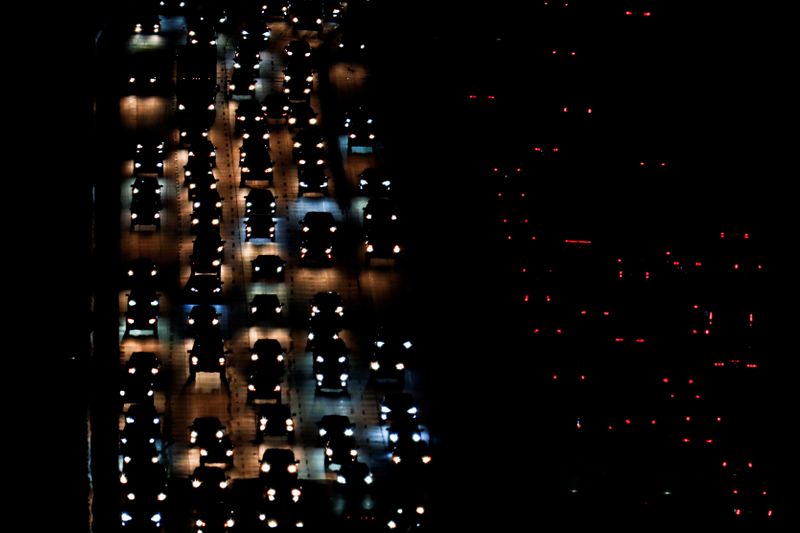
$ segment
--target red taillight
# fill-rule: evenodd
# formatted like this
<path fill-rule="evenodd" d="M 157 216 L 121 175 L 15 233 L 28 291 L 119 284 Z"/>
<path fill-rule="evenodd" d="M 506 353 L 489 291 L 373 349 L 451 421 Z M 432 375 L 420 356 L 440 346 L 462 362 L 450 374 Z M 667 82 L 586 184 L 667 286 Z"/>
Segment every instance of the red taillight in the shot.
<path fill-rule="evenodd" d="M 469 99 L 477 99 L 477 95 L 469 95 Z"/>
<path fill-rule="evenodd" d="M 631 420 L 630 419 L 626 419 L 625 422 L 628 426 L 629 425 L 631 424 Z"/>
<path fill-rule="evenodd" d="M 645 12 L 644 11 L 643 16 L 647 17 L 651 16 L 651 13 L 649 12 Z"/>
<path fill-rule="evenodd" d="M 629 16 L 631 16 L 633 13 L 630 11 L 626 11 L 625 14 Z"/>
<path fill-rule="evenodd" d="M 666 378 L 666 377 L 662 379 L 662 382 L 665 383 L 669 383 L 669 378 Z"/>
<path fill-rule="evenodd" d="M 492 100 L 496 99 L 495 98 L 495 96 L 494 95 L 491 95 L 487 96 L 487 99 Z"/>

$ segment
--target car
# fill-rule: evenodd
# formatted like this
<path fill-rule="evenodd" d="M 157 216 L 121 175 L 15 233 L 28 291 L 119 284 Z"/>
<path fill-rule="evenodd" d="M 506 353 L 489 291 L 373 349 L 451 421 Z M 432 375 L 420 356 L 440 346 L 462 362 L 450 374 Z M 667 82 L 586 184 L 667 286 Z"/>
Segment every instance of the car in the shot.
<path fill-rule="evenodd" d="M 271 190 L 267 189 L 251 189 L 245 197 L 245 215 L 263 214 L 267 214 L 275 217 L 277 213 L 277 199 Z"/>
<path fill-rule="evenodd" d="M 344 128 L 347 144 L 347 153 L 352 154 L 355 147 L 363 151 L 370 151 L 374 150 L 376 142 L 376 129 L 375 120 L 373 114 L 362 105 L 345 113 Z"/>
<path fill-rule="evenodd" d="M 328 22 L 336 23 L 343 18 L 344 12 L 344 3 L 339 0 L 324 0 L 322 1 L 324 20 Z"/>
<path fill-rule="evenodd" d="M 144 4 L 146 5 L 137 5 L 136 12 L 133 17 L 134 22 L 133 27 L 133 33 L 137 35 L 159 35 L 161 32 L 161 24 L 157 9 L 149 9 L 150 5 Z"/>
<path fill-rule="evenodd" d="M 248 242 L 252 239 L 263 239 L 268 238 L 274 242 L 276 240 L 274 219 L 270 215 L 262 214 L 254 214 L 245 218 L 245 241 Z"/>
<path fill-rule="evenodd" d="M 308 522 L 302 510 L 295 504 L 299 499 L 302 492 L 302 487 L 298 484 L 287 490 L 285 488 L 282 492 L 285 496 L 279 497 L 275 489 L 267 489 L 267 501 L 263 502 L 258 510 L 258 519 L 263 528 L 282 530 L 301 528 L 305 528 Z M 288 501 L 291 496 L 291 503 L 286 502 Z"/>
<path fill-rule="evenodd" d="M 263 140 L 261 146 L 244 146 L 240 153 L 239 165 L 240 167 L 240 187 L 246 186 L 248 181 L 259 181 L 266 180 L 269 184 L 273 184 L 274 180 L 274 171 L 275 163 L 272 159 L 268 144 L 263 144 Z"/>
<path fill-rule="evenodd" d="M 265 499 L 264 503 L 271 506 L 276 506 L 284 511 L 290 510 L 294 508 L 293 504 L 299 503 L 302 493 L 302 487 L 297 479 L 282 483 L 278 483 L 266 482 L 264 493 Z"/>
<path fill-rule="evenodd" d="M 212 168 L 216 166 L 216 147 L 208 136 L 202 134 L 198 136 L 193 136 L 188 151 L 187 165 L 195 158 L 209 162 Z"/>
<path fill-rule="evenodd" d="M 133 352 L 126 363 L 120 388 L 120 398 L 123 403 L 153 402 L 156 381 L 161 369 L 161 361 L 154 352 Z"/>
<path fill-rule="evenodd" d="M 316 166 L 321 167 L 325 165 L 326 161 L 326 155 L 324 149 L 318 148 L 314 145 L 310 145 L 310 146 L 301 150 L 298 154 L 297 160 L 295 161 L 299 169 L 305 166 Z"/>
<path fill-rule="evenodd" d="M 339 339 L 339 333 L 342 329 L 342 323 L 340 319 L 332 317 L 320 317 L 319 319 L 309 322 L 307 340 L 306 351 L 314 351 L 318 345 L 332 342 Z"/>
<path fill-rule="evenodd" d="M 192 489 L 192 496 L 197 506 L 212 504 L 218 502 L 226 501 L 230 484 L 230 479 L 223 468 L 203 465 L 195 468 L 190 478 L 190 482 Z"/>
<path fill-rule="evenodd" d="M 198 233 L 203 233 L 213 231 L 218 228 L 221 222 L 221 215 L 222 211 L 221 206 L 221 202 L 214 202 L 213 200 L 199 201 L 197 196 L 193 204 L 193 209 L 190 216 L 190 233 L 194 235 Z M 217 203 L 220 207 L 216 207 Z"/>
<path fill-rule="evenodd" d="M 362 61 L 366 58 L 367 51 L 372 48 L 369 45 L 369 37 L 367 33 L 356 28 L 350 28 L 340 34 L 336 47 L 337 56 L 347 61 L 353 61 L 357 62 Z"/>
<path fill-rule="evenodd" d="M 183 79 L 179 78 L 175 88 L 177 106 L 176 113 L 176 121 L 181 132 L 198 127 L 208 127 L 212 125 L 216 116 L 216 95 L 217 89 L 216 84 L 206 78 L 193 78 Z"/>
<path fill-rule="evenodd" d="M 398 220 L 398 215 L 396 202 L 390 198 L 383 197 L 371 198 L 363 209 L 363 221 L 364 227 L 368 230 L 373 227 L 378 226 L 385 226 L 390 225 Z"/>
<path fill-rule="evenodd" d="M 359 191 L 364 194 L 370 197 L 385 197 L 392 193 L 392 181 L 389 175 L 384 169 L 372 167 L 368 167 L 359 174 Z"/>
<path fill-rule="evenodd" d="M 418 409 L 417 404 L 412 395 L 406 392 L 391 392 L 386 394 L 380 402 L 380 407 L 379 414 L 382 422 L 404 419 L 416 419 L 418 414 Z"/>
<path fill-rule="evenodd" d="M 158 268 L 154 261 L 145 257 L 141 257 L 133 260 L 129 263 L 126 272 L 126 278 L 129 286 L 134 287 L 153 288 L 156 283 L 158 274 Z"/>
<path fill-rule="evenodd" d="M 290 2 L 287 16 L 288 22 L 292 22 L 292 31 L 293 35 L 297 34 L 299 30 L 306 30 L 315 31 L 321 34 L 323 30 L 324 20 L 324 14 L 321 3 L 317 2 L 298 2 Z"/>
<path fill-rule="evenodd" d="M 157 141 L 143 141 L 136 144 L 135 153 L 133 161 L 135 175 L 146 174 L 156 174 L 160 177 L 164 177 L 164 141 L 155 140 Z"/>
<path fill-rule="evenodd" d="M 125 322 L 125 336 L 129 335 L 133 330 L 144 330 L 151 331 L 154 336 L 158 337 L 158 318 L 160 310 L 160 295 L 151 289 L 143 288 L 136 288 L 127 295 L 127 306 Z"/>
<path fill-rule="evenodd" d="M 371 229 L 365 236 L 364 246 L 365 254 L 365 260 L 368 267 L 374 259 L 380 259 L 397 260 L 404 249 L 400 242 L 398 229 L 393 226 L 379 226 Z"/>
<path fill-rule="evenodd" d="M 304 78 L 298 76 L 296 77 L 291 77 L 287 80 L 285 76 L 282 86 L 282 91 L 288 98 L 290 102 L 309 102 L 311 97 L 312 87 L 312 82 L 309 82 Z"/>
<path fill-rule="evenodd" d="M 209 173 L 193 174 L 190 182 L 188 185 L 188 191 L 187 195 L 190 202 L 192 202 L 200 195 L 207 191 L 213 191 L 217 189 L 218 181 L 210 171 Z"/>
<path fill-rule="evenodd" d="M 254 97 L 257 84 L 254 72 L 248 69 L 234 69 L 228 84 L 228 96 L 232 99 L 236 97 Z"/>
<path fill-rule="evenodd" d="M 422 530 L 426 528 L 429 521 L 426 516 L 427 509 L 425 505 L 413 498 L 405 498 L 413 501 L 410 503 L 406 503 L 396 506 L 394 511 L 389 514 L 386 524 L 386 528 L 391 530 L 404 531 Z"/>
<path fill-rule="evenodd" d="M 288 405 L 277 403 L 267 403 L 259 406 L 256 416 L 256 440 L 260 443 L 265 435 L 274 436 L 287 436 L 289 444 L 294 443 L 295 437 L 295 426 L 291 411 Z"/>
<path fill-rule="evenodd" d="M 325 145 L 324 135 L 320 127 L 306 127 L 293 135 L 293 146 L 292 157 L 295 164 L 301 157 L 313 162 L 312 157 L 302 157 L 308 153 L 316 153 L 312 150 L 320 150 L 324 155 Z"/>
<path fill-rule="evenodd" d="M 194 15 L 186 18 L 186 43 L 187 47 L 208 48 L 214 48 L 217 43 L 217 34 L 211 21 L 206 19 L 202 16 Z"/>
<path fill-rule="evenodd" d="M 287 119 L 290 106 L 289 98 L 282 92 L 277 92 L 266 95 L 263 101 L 262 109 L 267 120 L 280 120 Z"/>
<path fill-rule="evenodd" d="M 218 277 L 221 276 L 221 265 L 222 261 L 219 259 L 218 255 L 214 250 L 206 248 L 202 248 L 197 252 L 192 253 L 190 257 L 190 270 L 191 274 L 212 274 Z"/>
<path fill-rule="evenodd" d="M 250 21 L 246 21 L 241 27 L 239 33 L 239 42 L 254 41 L 259 42 L 263 47 L 269 42 L 271 35 L 271 30 L 265 22 L 261 21 L 252 20 Z"/>
<path fill-rule="evenodd" d="M 160 531 L 162 520 L 162 511 L 168 494 L 167 479 L 164 465 L 158 464 L 148 464 L 126 470 L 120 473 L 119 479 L 122 495 L 120 506 L 120 518 L 123 529 L 139 531 L 152 530 Z"/>
<path fill-rule="evenodd" d="M 224 262 L 224 247 L 225 241 L 221 237 L 218 231 L 211 231 L 197 234 L 193 242 L 192 254 L 204 255 L 209 254 L 213 255 L 222 262 Z"/>
<path fill-rule="evenodd" d="M 336 480 L 338 484 L 342 485 L 351 490 L 362 490 L 373 484 L 374 478 L 367 464 L 360 461 L 355 460 L 353 461 L 348 461 L 342 464 L 336 475 Z"/>
<path fill-rule="evenodd" d="M 233 465 L 234 447 L 230 438 L 225 431 L 225 427 L 217 417 L 199 417 L 194 419 L 192 424 L 189 428 L 190 432 L 190 446 L 199 448 L 200 454 L 200 466 L 204 466 L 207 464 L 226 464 L 228 467 Z"/>
<path fill-rule="evenodd" d="M 283 448 L 267 448 L 263 453 L 260 460 L 259 477 L 267 486 L 276 486 L 281 485 L 285 486 L 297 481 L 299 468 L 298 467 L 299 462 L 295 457 L 294 453 L 291 449 Z"/>
<path fill-rule="evenodd" d="M 190 302 L 205 303 L 209 303 L 219 300 L 221 296 L 222 288 L 223 283 L 218 275 L 214 273 L 191 273 L 185 286 L 187 298 Z"/>
<path fill-rule="evenodd" d="M 252 361 L 247 371 L 247 390 L 246 403 L 252 403 L 256 400 L 274 400 L 278 403 L 281 403 L 281 385 L 283 370 L 283 364 L 277 364 L 267 359 L 256 361 Z"/>
<path fill-rule="evenodd" d="M 416 441 L 410 440 L 404 440 L 397 443 L 392 453 L 391 460 L 392 464 L 400 466 L 406 469 L 413 469 L 416 467 L 424 467 L 430 465 L 432 461 L 428 443 L 423 440 Z"/>
<path fill-rule="evenodd" d="M 369 364 L 372 378 L 377 381 L 385 380 L 402 382 L 404 378 L 404 373 L 412 353 L 413 344 L 409 337 L 404 331 L 384 326 L 379 329 L 374 341 Z"/>
<path fill-rule="evenodd" d="M 334 291 L 322 291 L 314 294 L 309 303 L 309 320 L 312 325 L 316 322 L 328 321 L 332 321 L 340 326 L 344 315 L 344 302 L 340 294 Z M 330 224 L 327 220 L 323 220 L 324 225 Z M 313 214 L 313 212 L 309 212 L 306 216 Z"/>
<path fill-rule="evenodd" d="M 265 320 L 276 321 L 281 315 L 283 307 L 276 294 L 255 294 L 249 303 L 249 314 L 251 323 L 256 321 Z"/>
<path fill-rule="evenodd" d="M 190 330 L 195 334 L 217 330 L 220 325 L 220 315 L 212 305 L 194 305 L 191 309 L 187 316 L 186 323 Z"/>
<path fill-rule="evenodd" d="M 293 58 L 311 58 L 311 48 L 309 42 L 301 39 L 294 39 L 287 44 L 284 50 L 287 56 Z"/>
<path fill-rule="evenodd" d="M 317 423 L 318 431 L 318 435 L 322 442 L 324 444 L 331 435 L 340 435 L 352 437 L 355 432 L 355 426 L 346 415 L 324 415 Z"/>
<path fill-rule="evenodd" d="M 139 52 L 129 56 L 126 74 L 127 83 L 125 87 L 125 93 L 140 96 L 147 96 L 159 94 L 165 87 L 168 83 L 163 62 L 160 57 L 150 52 Z"/>
<path fill-rule="evenodd" d="M 315 394 L 326 392 L 332 392 L 348 394 L 348 383 L 350 376 L 350 370 L 349 357 L 345 358 L 344 362 L 341 362 L 341 357 L 327 359 L 322 363 L 314 363 L 313 368 L 316 386 L 315 387 Z"/>
<path fill-rule="evenodd" d="M 149 175 L 144 175 L 142 176 L 137 176 L 131 186 L 131 190 L 132 198 L 147 197 L 157 197 L 160 204 L 160 195 L 162 187 L 157 176 Z"/>
<path fill-rule="evenodd" d="M 133 469 L 150 464 L 156 464 L 160 462 L 160 455 L 155 440 L 143 439 L 125 439 L 125 442 L 120 441 L 120 455 L 122 456 L 123 468 L 128 469 Z"/>
<path fill-rule="evenodd" d="M 238 135 L 244 132 L 249 132 L 256 131 L 257 123 L 266 121 L 266 116 L 264 106 L 255 100 L 243 100 L 238 103 L 235 113 L 235 120 L 234 133 Z"/>
<path fill-rule="evenodd" d="M 277 0 L 269 2 L 262 2 L 260 9 L 260 16 L 262 20 L 285 20 L 288 14 L 289 0 Z"/>
<path fill-rule="evenodd" d="M 204 159 L 197 157 L 195 157 L 188 160 L 186 165 L 184 165 L 184 178 L 183 185 L 189 187 L 191 183 L 194 183 L 196 179 L 201 180 L 204 174 L 207 181 L 215 182 L 213 174 L 213 165 L 208 159 Z"/>
<path fill-rule="evenodd" d="M 418 423 L 412 419 L 405 419 L 401 418 L 392 422 L 387 432 L 390 448 L 394 449 L 399 443 L 408 441 L 417 442 L 421 441 L 423 436 L 422 430 Z"/>
<path fill-rule="evenodd" d="M 283 82 L 285 83 L 303 80 L 310 86 L 313 82 L 314 76 L 314 72 L 311 63 L 307 61 L 293 61 L 289 60 L 288 64 L 283 70 Z"/>
<path fill-rule="evenodd" d="M 145 440 L 150 443 L 155 443 L 155 441 L 161 439 L 161 419 L 154 405 L 150 403 L 131 404 L 123 415 L 125 422 L 121 435 L 120 442 L 124 445 L 130 442 Z"/>
<path fill-rule="evenodd" d="M 290 132 L 298 128 L 304 128 L 309 126 L 313 126 L 318 124 L 317 114 L 309 104 L 305 102 L 290 102 L 289 109 L 287 112 L 287 122 Z"/>
<path fill-rule="evenodd" d="M 250 361 L 268 360 L 273 361 L 283 366 L 285 358 L 286 351 L 278 340 L 269 338 L 256 339 L 253 346 L 250 350 L 251 354 Z"/>
<path fill-rule="evenodd" d="M 334 219 L 331 213 L 325 212 L 308 212 L 300 223 L 301 227 L 301 245 L 300 256 L 301 262 L 306 263 L 310 261 L 318 261 L 324 263 L 330 263 L 333 258 L 332 254 L 333 246 L 333 235 L 337 227 Z"/>
<path fill-rule="evenodd" d="M 213 210 L 214 214 L 222 218 L 222 210 L 223 204 L 222 199 L 217 189 L 200 189 L 192 202 L 192 209 L 208 209 Z"/>
<path fill-rule="evenodd" d="M 329 193 L 328 184 L 329 186 L 329 179 L 325 172 L 323 165 L 303 165 L 297 167 L 298 173 L 298 196 L 304 196 L 309 193 L 319 193 L 326 197 Z"/>
<path fill-rule="evenodd" d="M 333 361 L 344 364 L 349 362 L 349 352 L 343 340 L 341 338 L 317 343 L 312 352 L 312 358 L 314 366 L 322 367 Z"/>
<path fill-rule="evenodd" d="M 161 226 L 161 201 L 160 194 L 154 190 L 150 191 L 145 190 L 140 193 L 133 196 L 131 201 L 130 212 L 130 231 L 134 231 L 138 226 L 154 226 L 156 230 L 160 230 Z"/>
<path fill-rule="evenodd" d="M 208 126 L 201 123 L 195 120 L 191 120 L 184 124 L 179 124 L 179 143 L 182 148 L 190 148 L 194 143 L 205 142 L 201 139 L 208 138 L 209 134 Z"/>
<path fill-rule="evenodd" d="M 230 503 L 224 502 L 214 502 L 213 504 L 196 507 L 193 512 L 192 521 L 195 533 L 205 533 L 220 532 L 234 529 L 237 523 L 234 510 Z"/>
<path fill-rule="evenodd" d="M 286 261 L 282 259 L 277 255 L 258 255 L 255 259 L 251 260 L 253 280 L 260 279 L 274 279 L 277 281 L 284 281 L 285 277 Z"/>
<path fill-rule="evenodd" d="M 356 461 L 358 454 L 358 448 L 354 437 L 338 434 L 330 434 L 324 447 L 324 464 L 332 470 L 337 470 L 347 463 Z"/>
<path fill-rule="evenodd" d="M 245 68 L 243 69 L 252 68 L 256 73 L 260 67 L 261 57 L 261 44 L 256 40 L 248 39 L 250 40 L 240 41 L 234 52 L 233 63 L 234 70 L 235 69 Z"/>
<path fill-rule="evenodd" d="M 197 372 L 202 372 L 219 373 L 220 377 L 223 382 L 227 380 L 226 371 L 226 355 L 230 352 L 225 347 L 224 340 L 218 331 L 214 330 L 207 330 L 197 335 L 194 340 L 192 348 L 188 351 L 189 357 L 189 366 L 190 378 L 194 379 Z"/>

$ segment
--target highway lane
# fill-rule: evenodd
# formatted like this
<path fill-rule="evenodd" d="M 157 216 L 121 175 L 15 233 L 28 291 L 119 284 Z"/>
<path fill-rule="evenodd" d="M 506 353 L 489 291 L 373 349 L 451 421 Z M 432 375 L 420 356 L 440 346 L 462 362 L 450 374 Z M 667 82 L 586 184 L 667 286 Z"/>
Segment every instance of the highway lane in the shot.
<path fill-rule="evenodd" d="M 197 450 L 188 448 L 188 426 L 195 416 L 217 416 L 227 425 L 235 446 L 234 467 L 229 473 L 234 480 L 257 478 L 259 456 L 268 445 L 286 447 L 285 439 L 267 438 L 261 446 L 255 444 L 254 408 L 245 404 L 248 349 L 257 338 L 276 337 L 288 351 L 283 402 L 290 405 L 298 426 L 298 439 L 293 448 L 300 461 L 300 479 L 334 481 L 335 475 L 324 470 L 322 449 L 317 446 L 316 423 L 324 414 L 346 414 L 356 423 L 361 457 L 365 457 L 378 478 L 385 477 L 389 465 L 385 433 L 378 423 L 379 390 L 368 383 L 368 348 L 376 321 L 393 313 L 393 302 L 405 291 L 402 268 L 363 269 L 360 220 L 365 199 L 342 200 L 333 181 L 330 198 L 297 198 L 296 170 L 291 160 L 291 137 L 285 126 L 272 127 L 271 146 L 276 166 L 274 188 L 279 204 L 276 243 L 244 242 L 242 216 L 247 188 L 238 188 L 238 149 L 242 140 L 232 135 L 235 106 L 222 92 L 217 95 L 217 117 L 209 135 L 217 148 L 217 176 L 225 208 L 220 231 L 226 241 L 223 267 L 222 324 L 230 351 L 227 386 L 214 374 L 198 374 L 196 382 L 188 382 L 188 351 L 192 342 L 183 324 L 188 307 L 179 293 L 189 275 L 188 258 L 192 248 L 189 230 L 190 206 L 181 183 L 186 150 L 177 150 L 177 132 L 168 130 L 168 150 L 162 197 L 164 204 L 161 232 L 128 231 L 132 162 L 122 163 L 120 234 L 122 264 L 136 257 L 149 257 L 159 264 L 162 296 L 158 339 L 123 336 L 123 316 L 120 320 L 120 364 L 124 363 L 132 352 L 142 350 L 157 351 L 165 366 L 163 390 L 157 394 L 156 406 L 164 415 L 165 452 L 172 479 L 185 479 L 199 463 Z M 336 289 L 345 299 L 347 321 L 343 337 L 352 352 L 352 374 L 349 397 L 315 396 L 310 353 L 305 351 L 308 302 L 314 292 Z M 299 220 L 309 210 L 331 211 L 342 224 L 341 250 L 332 269 L 298 267 Z M 130 139 L 145 131 L 162 129 L 175 109 L 174 99 L 158 97 L 126 97 L 120 100 L 122 123 Z M 260 71 L 259 97 L 278 87 L 283 48 L 290 38 L 290 31 L 284 24 L 273 24 L 273 36 Z M 247 303 L 254 294 L 276 292 L 284 305 L 284 317 L 280 327 L 247 326 Z M 285 283 L 252 282 L 249 261 L 261 253 L 276 253 L 288 261 L 288 274 Z M 332 69 L 337 98 L 360 99 L 367 72 L 337 66 Z M 358 172 L 378 162 L 374 154 L 348 154 L 342 149 L 347 187 L 355 189 Z M 218 78 L 222 87 L 231 69 L 233 45 L 223 37 L 218 45 Z M 311 104 L 325 122 L 325 108 L 320 108 L 316 82 Z M 188 526 L 188 516 L 169 519 L 181 527 Z M 120 292 L 120 309 L 124 311 L 126 290 Z M 417 382 L 412 375 L 407 382 L 412 389 Z"/>

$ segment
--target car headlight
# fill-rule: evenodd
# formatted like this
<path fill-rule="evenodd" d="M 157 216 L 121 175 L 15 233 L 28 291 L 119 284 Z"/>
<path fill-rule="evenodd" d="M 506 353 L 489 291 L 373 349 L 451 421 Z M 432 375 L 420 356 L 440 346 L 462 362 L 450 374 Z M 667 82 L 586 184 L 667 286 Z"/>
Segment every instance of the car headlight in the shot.
<path fill-rule="evenodd" d="M 338 358 L 338 362 L 340 363 L 344 363 L 346 361 L 346 357 L 345 356 L 341 356 Z"/>
<path fill-rule="evenodd" d="M 387 414 L 391 412 L 391 410 L 388 406 L 382 405 L 380 408 L 381 413 L 383 413 Z"/>
<path fill-rule="evenodd" d="M 122 512 L 121 515 L 121 519 L 123 523 L 125 523 L 131 520 L 132 520 L 132 516 L 128 513 L 126 512 Z"/>
<path fill-rule="evenodd" d="M 199 488 L 202 484 L 202 482 L 201 481 L 197 479 L 193 479 L 192 482 L 193 489 L 194 488 Z"/>
<path fill-rule="evenodd" d="M 371 370 L 376 371 L 380 369 L 380 363 L 376 361 L 372 361 L 370 364 L 370 366 Z"/>
<path fill-rule="evenodd" d="M 136 219 L 138 218 L 138 214 L 134 212 L 135 213 L 131 213 L 131 219 L 135 220 Z"/>
<path fill-rule="evenodd" d="M 205 449 L 201 449 L 200 451 L 200 455 L 203 456 L 208 456 L 208 451 Z"/>
<path fill-rule="evenodd" d="M 340 381 L 344 382 L 348 380 L 349 376 L 347 373 L 343 373 L 338 377 L 340 377 Z"/>
<path fill-rule="evenodd" d="M 399 438 L 399 435 L 396 433 L 391 433 L 389 436 L 389 440 L 394 443 L 398 442 Z"/>
<path fill-rule="evenodd" d="M 261 472 L 267 473 L 269 472 L 271 468 L 269 464 L 267 463 L 262 463 L 261 468 Z"/>
<path fill-rule="evenodd" d="M 233 527 L 235 523 L 234 519 L 231 518 L 227 520 L 225 524 L 225 527 L 229 528 Z"/>
<path fill-rule="evenodd" d="M 219 487 L 222 489 L 224 489 L 228 487 L 228 482 L 226 481 L 223 481 L 219 482 Z"/>
<path fill-rule="evenodd" d="M 417 414 L 418 410 L 417 407 L 412 407 L 408 409 L 407 408 L 407 413 L 413 415 Z"/>
<path fill-rule="evenodd" d="M 319 373 L 315 375 L 316 380 L 319 382 L 323 381 L 324 377 L 324 375 L 320 373 Z"/>
<path fill-rule="evenodd" d="M 128 318 L 127 321 L 128 324 L 133 324 L 135 322 L 133 318 Z"/>
<path fill-rule="evenodd" d="M 227 451 L 226 449 L 226 456 L 228 457 L 232 457 L 234 452 L 233 451 L 232 449 L 228 449 Z"/>
<path fill-rule="evenodd" d="M 199 363 L 199 359 L 197 356 L 193 356 L 192 355 L 191 360 L 192 365 L 196 365 Z"/>
<path fill-rule="evenodd" d="M 295 464 L 291 464 L 287 466 L 287 471 L 292 474 L 297 473 L 297 467 Z"/>
<path fill-rule="evenodd" d="M 398 245 L 395 245 L 393 248 L 393 253 L 398 254 L 396 253 L 400 253 L 401 249 L 402 248 Z"/>
<path fill-rule="evenodd" d="M 364 478 L 364 482 L 369 485 L 373 483 L 373 476 L 370 474 L 369 474 Z"/>
<path fill-rule="evenodd" d="M 312 118 L 309 119 L 309 124 L 314 125 L 316 125 L 318 121 L 317 120 L 317 119 L 312 117 Z"/>

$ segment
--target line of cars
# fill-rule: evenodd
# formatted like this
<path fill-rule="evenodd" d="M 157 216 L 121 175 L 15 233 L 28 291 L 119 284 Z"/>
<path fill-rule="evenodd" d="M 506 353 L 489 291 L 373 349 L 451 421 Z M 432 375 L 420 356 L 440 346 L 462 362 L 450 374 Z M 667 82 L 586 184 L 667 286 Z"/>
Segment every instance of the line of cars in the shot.
<path fill-rule="evenodd" d="M 217 373 L 225 382 L 228 353 L 217 306 L 222 300 L 221 268 L 226 244 L 220 232 L 223 210 L 216 174 L 216 149 L 208 132 L 216 116 L 216 23 L 188 16 L 187 42 L 178 49 L 176 86 L 176 118 L 180 148 L 187 149 L 188 159 L 183 171 L 183 186 L 193 210 L 185 226 L 193 237 L 189 278 L 184 287 L 183 300 L 191 306 L 184 325 L 194 341 L 187 357 L 190 382 L 199 371 Z M 274 92 L 260 105 L 253 105 L 252 94 L 236 94 L 229 85 L 229 98 L 239 101 L 234 126 L 244 139 L 240 153 L 241 186 L 252 186 L 245 199 L 245 240 L 267 238 L 274 241 L 277 200 L 271 190 L 250 182 L 262 180 L 273 186 L 268 121 L 285 121 L 293 134 L 293 161 L 297 166 L 299 192 L 327 192 L 325 140 L 309 101 L 314 76 L 307 60 L 312 54 L 307 42 L 296 38 L 288 47 L 296 59 L 287 61 L 281 92 Z M 127 408 L 123 413 L 121 486 L 145 486 L 155 497 L 125 496 L 122 524 L 129 529 L 160 528 L 166 500 L 168 473 L 161 430 L 162 418 L 154 406 L 162 362 L 154 352 L 135 352 L 126 363 L 120 395 Z M 198 416 L 186 435 L 190 447 L 198 449 L 200 463 L 190 477 L 194 529 L 200 531 L 232 528 L 240 524 L 227 470 L 233 463 L 234 447 L 228 430 L 217 417 Z M 285 437 L 290 445 L 295 442 L 295 424 L 289 406 L 281 402 L 286 351 L 276 339 L 264 338 L 254 342 L 247 371 L 247 403 L 253 405 L 257 442 L 269 437 Z M 309 306 L 309 348 L 312 353 L 316 389 L 322 394 L 348 392 L 349 350 L 339 336 L 344 303 L 337 293 L 317 293 Z M 267 528 L 302 527 L 307 513 L 302 510 L 298 462 L 290 449 L 268 447 L 259 460 L 259 479 L 264 491 L 256 519 Z M 378 407 L 387 429 L 391 463 L 406 484 L 422 483 L 417 468 L 426 468 L 432 460 L 418 423 L 416 403 L 407 393 L 389 393 Z M 335 415 L 323 417 L 318 426 L 324 463 L 336 473 L 336 482 L 351 494 L 367 488 L 375 481 L 368 465 L 359 460 L 353 425 Z M 130 283 L 125 336 L 146 333 L 158 338 L 159 293 L 155 292 L 158 269 L 149 259 L 137 259 L 127 272 Z M 378 331 L 371 349 L 370 372 L 375 381 L 402 384 L 413 344 L 405 337 L 387 327 Z M 364 222 L 375 243 L 383 233 L 394 234 L 397 218 L 389 178 L 372 169 L 361 176 L 361 189 L 375 197 L 365 209 Z M 310 210 L 301 221 L 300 263 L 331 262 L 337 223 L 330 212 Z M 164 142 L 138 145 L 134 166 L 139 175 L 155 174 L 156 181 L 136 180 L 134 194 L 159 189 L 157 178 L 164 177 Z M 394 507 L 384 526 L 391 529 L 417 527 L 426 511 L 418 496 L 410 497 Z M 348 133 L 348 152 L 375 148 L 372 120 L 354 113 L 346 122 L 347 131 L 359 131 L 355 138 Z M 253 279 L 285 281 L 286 263 L 280 256 L 262 254 L 251 261 Z M 248 305 L 251 322 L 280 320 L 282 305 L 274 294 L 255 295 Z M 259 58 L 258 45 L 248 48 L 244 34 L 238 35 L 233 77 L 237 70 L 249 68 L 244 58 L 250 57 L 257 68 Z M 153 465 L 134 473 L 128 463 Z M 397 257 L 399 245 L 393 240 L 388 257 Z M 144 225 L 137 211 L 137 226 Z"/>

